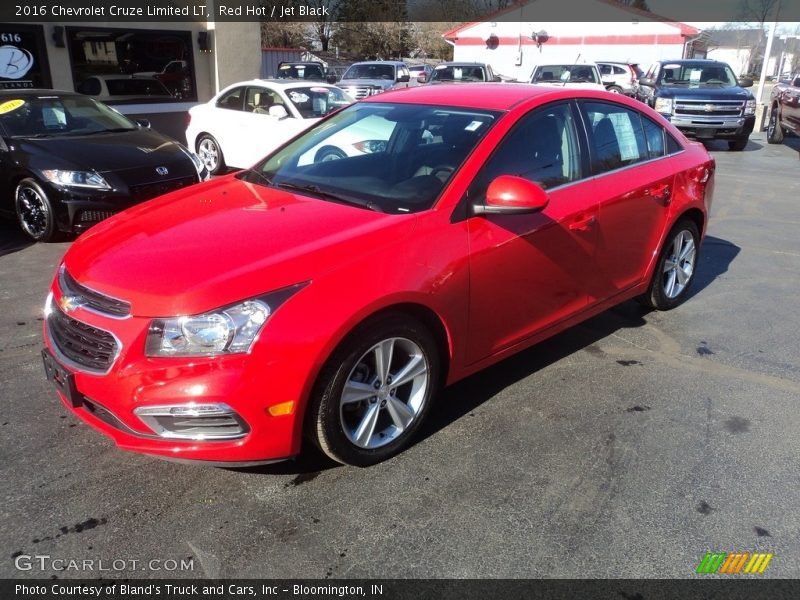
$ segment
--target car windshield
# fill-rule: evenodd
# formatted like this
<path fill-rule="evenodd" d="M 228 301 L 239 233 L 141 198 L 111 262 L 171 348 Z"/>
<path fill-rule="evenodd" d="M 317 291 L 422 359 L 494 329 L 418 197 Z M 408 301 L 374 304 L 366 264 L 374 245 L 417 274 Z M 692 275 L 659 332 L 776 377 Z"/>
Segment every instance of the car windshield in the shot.
<path fill-rule="evenodd" d="M 479 66 L 452 65 L 446 66 L 439 66 L 435 68 L 430 78 L 430 81 L 471 81 L 473 82 L 486 80 L 485 72 L 483 68 Z"/>
<path fill-rule="evenodd" d="M 711 85 L 721 87 L 733 87 L 737 85 L 737 80 L 729 66 L 722 64 L 715 64 L 691 63 L 689 64 L 664 64 L 659 75 L 658 82 L 665 85 L 681 85 L 690 86 Z"/>
<path fill-rule="evenodd" d="M 313 86 L 314 87 L 304 86 L 287 89 L 286 93 L 289 99 L 299 112 L 303 118 L 319 118 L 350 104 L 355 101 L 340 89 L 335 87 Z"/>
<path fill-rule="evenodd" d="M 385 64 L 358 64 L 350 67 L 346 72 L 342 79 L 386 79 L 390 80 L 394 79 L 394 66 Z"/>
<path fill-rule="evenodd" d="M 589 65 L 581 65 L 569 64 L 567 65 L 546 65 L 537 67 L 532 78 L 532 83 L 545 83 L 549 82 L 566 83 L 600 83 L 596 73 L 596 69 Z"/>
<path fill-rule="evenodd" d="M 258 165 L 239 176 L 252 183 L 286 189 L 322 199 L 390 213 L 410 213 L 430 208 L 455 172 L 498 118 L 501 113 L 439 106 L 395 104 L 391 103 L 356 103 L 329 118 L 274 153 Z"/>
<path fill-rule="evenodd" d="M 277 79 L 299 79 L 322 80 L 325 78 L 322 70 L 319 65 L 294 65 L 288 64 L 280 66 L 277 75 Z"/>
<path fill-rule="evenodd" d="M 79 96 L 42 96 L 38 97 L 24 97 L 1 102 L 5 110 L 0 111 L 0 123 L 11 137 L 43 137 L 92 134 L 105 132 L 137 129 L 137 125 L 126 117 L 107 106 L 90 98 Z"/>

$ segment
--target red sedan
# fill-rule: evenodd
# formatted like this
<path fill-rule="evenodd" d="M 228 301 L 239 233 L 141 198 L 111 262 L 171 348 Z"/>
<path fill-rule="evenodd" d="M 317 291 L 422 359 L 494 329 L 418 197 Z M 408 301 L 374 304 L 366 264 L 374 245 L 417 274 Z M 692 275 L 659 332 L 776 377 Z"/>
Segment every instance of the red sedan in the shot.
<path fill-rule="evenodd" d="M 508 84 L 419 87 L 378 96 L 343 109 L 289 142 L 251 169 L 168 194 L 119 214 L 90 230 L 70 248 L 57 272 L 46 306 L 44 362 L 64 404 L 84 421 L 112 438 L 121 448 L 163 457 L 229 465 L 267 462 L 295 456 L 307 438 L 335 460 L 352 465 L 373 465 L 409 445 L 441 388 L 634 296 L 657 310 L 671 309 L 683 301 L 693 280 L 713 193 L 714 161 L 700 144 L 689 142 L 673 126 L 643 104 L 610 93 Z M 360 154 L 315 162 L 320 149 L 351 141 L 358 132 Z"/>

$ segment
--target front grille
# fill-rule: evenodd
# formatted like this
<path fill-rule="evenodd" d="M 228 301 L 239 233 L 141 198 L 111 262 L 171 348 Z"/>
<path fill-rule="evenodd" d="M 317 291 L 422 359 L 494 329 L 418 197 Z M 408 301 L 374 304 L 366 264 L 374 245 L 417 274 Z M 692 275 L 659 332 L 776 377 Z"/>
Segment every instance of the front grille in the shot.
<path fill-rule="evenodd" d="M 192 185 L 199 180 L 196 176 L 185 177 L 139 185 L 133 185 L 129 187 L 131 199 L 140 202 Z"/>
<path fill-rule="evenodd" d="M 709 101 L 689 99 L 675 99 L 675 115 L 698 116 L 742 116 L 745 105 L 745 102 L 741 100 L 721 100 Z"/>
<path fill-rule="evenodd" d="M 63 295 L 72 297 L 76 305 L 81 305 L 100 313 L 116 318 L 123 318 L 129 316 L 131 307 L 129 303 L 100 293 L 90 289 L 76 282 L 62 265 L 59 274 L 59 285 Z"/>
<path fill-rule="evenodd" d="M 356 99 L 362 99 L 371 95 L 375 92 L 373 86 L 366 85 L 368 86 L 347 86 L 344 88 L 347 93 Z"/>
<path fill-rule="evenodd" d="M 114 336 L 110 333 L 73 319 L 65 314 L 58 307 L 54 307 L 47 320 L 48 331 L 52 342 L 56 348 L 63 356 L 79 366 L 95 372 L 107 372 L 111 367 L 116 357 L 119 348 Z"/>
<path fill-rule="evenodd" d="M 96 210 L 85 210 L 79 212 L 76 221 L 83 224 L 90 223 L 97 223 L 112 216 L 116 213 L 112 211 Z"/>

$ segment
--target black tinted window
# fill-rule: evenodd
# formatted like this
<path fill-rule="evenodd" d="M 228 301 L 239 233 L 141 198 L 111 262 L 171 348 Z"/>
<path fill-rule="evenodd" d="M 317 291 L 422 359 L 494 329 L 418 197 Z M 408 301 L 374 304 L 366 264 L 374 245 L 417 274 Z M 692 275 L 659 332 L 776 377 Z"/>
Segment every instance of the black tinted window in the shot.
<path fill-rule="evenodd" d="M 656 158 L 666 155 L 665 142 L 665 133 L 662 127 L 658 125 L 646 117 L 642 117 L 642 124 L 644 129 L 647 145 L 649 158 Z"/>
<path fill-rule="evenodd" d="M 580 178 L 580 153 L 573 116 L 568 104 L 561 104 L 534 111 L 521 119 L 500 143 L 494 153 L 479 174 L 469 191 L 469 196 L 472 201 L 482 201 L 489 184 L 499 175 L 512 175 L 526 178 L 537 183 L 544 188 L 551 188 Z"/>
<path fill-rule="evenodd" d="M 217 102 L 217 107 L 224 108 L 235 110 L 242 110 L 242 95 L 244 88 L 242 87 L 237 87 L 223 95 Z"/>
<path fill-rule="evenodd" d="M 582 106 L 588 125 L 593 168 L 594 173 L 608 171 L 644 160 L 648 157 L 647 145 L 638 112 L 615 104 L 592 102 L 584 102 Z"/>

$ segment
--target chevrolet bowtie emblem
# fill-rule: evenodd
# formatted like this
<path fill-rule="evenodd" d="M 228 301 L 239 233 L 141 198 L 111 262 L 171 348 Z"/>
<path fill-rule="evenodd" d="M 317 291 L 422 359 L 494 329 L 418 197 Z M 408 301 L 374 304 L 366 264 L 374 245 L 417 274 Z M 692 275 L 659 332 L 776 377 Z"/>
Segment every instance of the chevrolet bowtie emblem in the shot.
<path fill-rule="evenodd" d="M 706 104 L 704 107 L 705 112 L 713 112 L 715 107 L 714 106 L 713 104 Z"/>
<path fill-rule="evenodd" d="M 65 295 L 61 297 L 58 304 L 62 311 L 66 313 L 70 313 L 80 307 L 82 304 L 78 298 L 74 296 Z"/>

